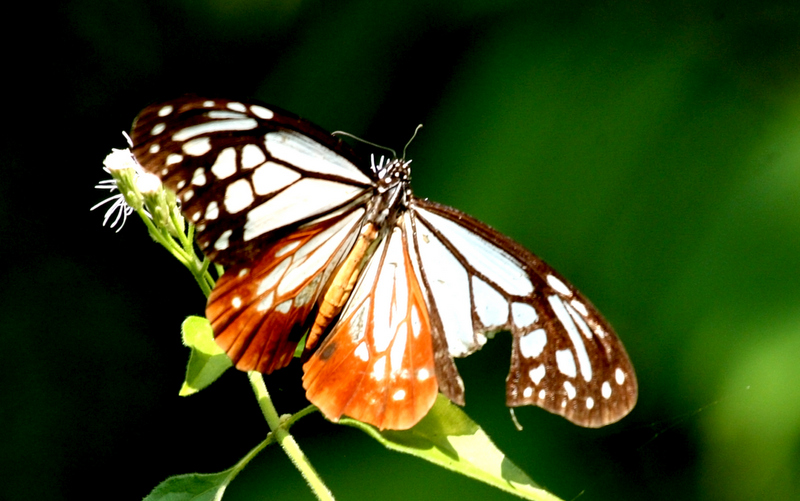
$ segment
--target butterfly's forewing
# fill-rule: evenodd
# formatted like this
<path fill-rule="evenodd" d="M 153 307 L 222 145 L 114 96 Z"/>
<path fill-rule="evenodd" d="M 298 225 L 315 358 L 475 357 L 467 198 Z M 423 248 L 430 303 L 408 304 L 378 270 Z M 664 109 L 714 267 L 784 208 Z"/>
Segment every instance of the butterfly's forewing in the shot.
<path fill-rule="evenodd" d="M 344 144 L 312 124 L 280 110 L 259 104 L 188 96 L 146 108 L 139 114 L 132 130 L 133 154 L 144 169 L 157 175 L 167 187 L 175 191 L 185 216 L 196 225 L 198 245 L 211 260 L 228 268 L 209 299 L 207 309 L 217 340 L 240 369 L 268 372 L 288 364 L 297 341 L 313 318 L 318 296 L 348 249 L 373 189 L 372 172 L 356 166 L 361 164 Z"/>
<path fill-rule="evenodd" d="M 636 402 L 637 384 L 633 368 L 621 343 L 610 326 L 588 300 L 550 267 L 518 244 L 484 224 L 452 208 L 414 198 L 416 239 L 425 281 L 430 285 L 431 295 L 442 324 L 451 356 L 465 356 L 481 347 L 486 340 L 486 333 L 509 329 L 513 337 L 511 367 L 507 380 L 507 402 L 509 406 L 536 405 L 563 416 L 580 426 L 597 427 L 617 421 L 629 412 Z"/>
<path fill-rule="evenodd" d="M 350 300 L 330 333 L 305 365 L 303 382 L 307 396 L 329 419 L 336 420 L 344 415 L 369 423 L 381 429 L 407 429 L 417 423 L 433 405 L 438 391 L 433 349 L 431 324 L 424 291 L 416 270 L 414 250 L 411 246 L 405 224 L 400 223 L 382 240 L 358 281 Z M 409 214 L 400 217 L 408 222 Z"/>
<path fill-rule="evenodd" d="M 297 226 L 331 214 L 343 208 L 366 203 L 373 188 L 371 173 L 358 167 L 353 155 L 342 143 L 312 124 L 282 111 L 257 104 L 215 99 L 209 100 L 189 96 L 148 107 L 137 117 L 132 131 L 133 153 L 143 168 L 157 175 L 167 187 L 175 191 L 187 218 L 197 226 L 197 242 L 205 254 L 215 262 L 226 266 L 254 260 L 262 253 L 269 241 L 294 230 Z"/>

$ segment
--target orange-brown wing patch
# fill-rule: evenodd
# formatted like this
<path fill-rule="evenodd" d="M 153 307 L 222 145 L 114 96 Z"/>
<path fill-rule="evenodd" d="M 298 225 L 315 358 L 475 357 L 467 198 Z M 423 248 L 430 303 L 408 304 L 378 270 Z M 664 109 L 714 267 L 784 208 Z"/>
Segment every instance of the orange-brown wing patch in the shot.
<path fill-rule="evenodd" d="M 407 238 L 400 227 L 396 227 L 391 235 L 381 243 L 364 271 L 348 304 L 329 335 L 304 366 L 303 384 L 307 391 L 307 398 L 323 412 L 327 418 L 336 422 L 343 414 L 382 429 L 408 429 L 418 422 L 431 408 L 438 392 L 434 363 L 430 318 L 420 283 L 412 265 Z"/>
<path fill-rule="evenodd" d="M 318 299 L 328 280 L 351 247 L 364 211 L 360 209 L 350 213 L 318 222 L 296 231 L 273 244 L 249 265 L 230 266 L 218 281 L 208 300 L 206 314 L 213 327 L 218 345 L 225 350 L 238 369 L 245 371 L 256 370 L 265 374 L 289 365 L 298 342 L 314 320 Z"/>

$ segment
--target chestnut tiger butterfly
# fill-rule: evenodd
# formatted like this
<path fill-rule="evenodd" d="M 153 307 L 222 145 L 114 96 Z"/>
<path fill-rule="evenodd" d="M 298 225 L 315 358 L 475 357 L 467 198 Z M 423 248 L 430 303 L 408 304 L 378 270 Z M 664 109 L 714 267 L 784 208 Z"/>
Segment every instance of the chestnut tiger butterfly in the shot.
<path fill-rule="evenodd" d="M 464 386 L 452 358 L 475 353 L 495 331 L 508 330 L 513 335 L 511 363 L 506 385 L 507 406 L 536 405 L 584 427 L 599 427 L 619 420 L 631 410 L 637 399 L 637 380 L 625 349 L 613 330 L 591 303 L 558 273 L 517 243 L 461 211 L 413 196 L 409 181 L 409 161 L 397 158 L 363 163 L 348 145 L 313 124 L 277 108 L 258 103 L 188 96 L 147 107 L 138 116 L 132 129 L 133 155 L 145 170 L 158 175 L 166 187 L 175 191 L 185 217 L 196 226 L 196 242 L 209 259 L 225 268 L 208 300 L 206 313 L 218 342 L 239 370 L 269 373 L 289 365 L 299 342 L 305 338 L 303 384 L 308 400 L 334 421 L 345 415 L 383 429 L 408 429 L 430 410 L 439 391 L 457 404 L 464 405 Z"/>

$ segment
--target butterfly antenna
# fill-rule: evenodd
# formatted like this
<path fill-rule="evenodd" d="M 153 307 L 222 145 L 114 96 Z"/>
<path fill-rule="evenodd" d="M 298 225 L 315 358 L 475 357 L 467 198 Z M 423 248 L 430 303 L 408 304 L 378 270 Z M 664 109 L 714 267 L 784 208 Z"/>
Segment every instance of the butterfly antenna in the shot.
<path fill-rule="evenodd" d="M 406 155 L 406 151 L 408 147 L 415 138 L 418 132 L 423 126 L 422 124 L 419 124 L 416 128 L 412 136 L 409 140 L 404 147 L 403 152 L 402 160 L 405 161 Z"/>
<path fill-rule="evenodd" d="M 391 148 L 376 144 L 368 141 L 352 134 L 342 131 L 335 131 L 330 134 L 335 135 L 340 135 L 348 137 L 363 143 L 377 148 L 386 150 L 392 153 L 394 159 L 397 157 L 396 151 Z"/>

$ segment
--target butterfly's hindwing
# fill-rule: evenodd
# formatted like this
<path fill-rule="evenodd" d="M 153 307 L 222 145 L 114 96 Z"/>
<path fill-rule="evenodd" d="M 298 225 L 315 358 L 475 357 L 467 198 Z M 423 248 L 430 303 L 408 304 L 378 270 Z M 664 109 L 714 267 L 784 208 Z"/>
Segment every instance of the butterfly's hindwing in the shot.
<path fill-rule="evenodd" d="M 303 383 L 310 401 L 319 407 L 327 417 L 336 420 L 344 414 L 382 429 L 406 429 L 417 423 L 428 411 L 435 401 L 438 389 L 431 336 L 431 326 L 424 292 L 414 268 L 412 250 L 404 224 L 398 224 L 380 244 L 360 277 L 349 301 L 331 332 L 304 366 Z"/>
<path fill-rule="evenodd" d="M 270 246 L 250 264 L 230 266 L 217 283 L 209 298 L 206 314 L 215 332 L 216 340 L 240 370 L 256 370 L 265 373 L 284 367 L 291 361 L 297 344 L 313 322 L 318 300 L 338 266 L 352 246 L 365 211 L 359 208 L 353 211 L 301 228 Z"/>
<path fill-rule="evenodd" d="M 624 348 L 612 329 L 590 302 L 554 270 L 518 244 L 484 224 L 454 209 L 415 198 L 413 209 L 422 264 L 427 282 L 431 283 L 432 298 L 441 317 L 451 356 L 465 356 L 480 348 L 486 341 L 486 334 L 508 329 L 513 336 L 511 366 L 507 380 L 507 402 L 509 406 L 536 405 L 563 416 L 582 426 L 597 427 L 616 421 L 628 413 L 636 402 L 637 384 L 633 370 Z"/>

